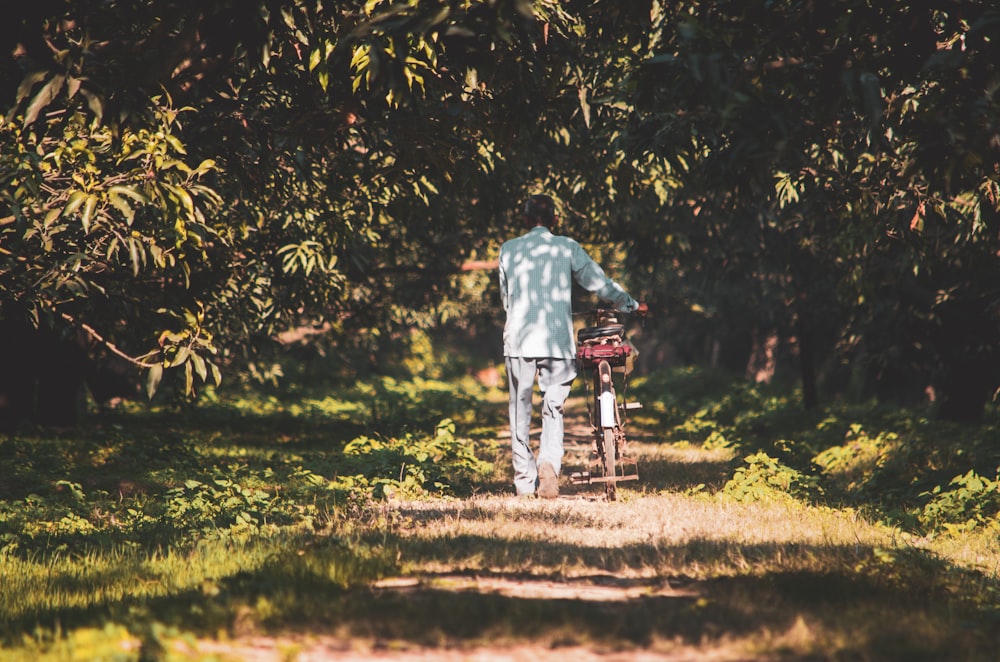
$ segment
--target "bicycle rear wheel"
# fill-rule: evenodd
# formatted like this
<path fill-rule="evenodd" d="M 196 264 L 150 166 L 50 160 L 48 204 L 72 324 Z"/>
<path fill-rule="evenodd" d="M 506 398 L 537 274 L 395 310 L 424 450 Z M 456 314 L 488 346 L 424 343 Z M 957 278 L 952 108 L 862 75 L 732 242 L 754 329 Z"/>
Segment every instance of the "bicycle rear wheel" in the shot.
<path fill-rule="evenodd" d="M 604 476 L 606 480 L 605 485 L 607 499 L 610 501 L 616 500 L 616 465 L 617 463 L 614 428 L 604 428 L 602 442 L 603 446 Z"/>

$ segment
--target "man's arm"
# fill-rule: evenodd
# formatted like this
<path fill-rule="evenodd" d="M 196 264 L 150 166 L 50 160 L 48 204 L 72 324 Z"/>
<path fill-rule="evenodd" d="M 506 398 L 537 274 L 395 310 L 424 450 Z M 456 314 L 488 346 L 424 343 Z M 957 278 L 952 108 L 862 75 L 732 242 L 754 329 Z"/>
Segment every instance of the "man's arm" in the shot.
<path fill-rule="evenodd" d="M 586 290 L 595 294 L 602 300 L 612 304 L 618 311 L 631 312 L 637 310 L 640 304 L 633 299 L 622 287 L 609 278 L 601 267 L 586 252 L 578 243 L 574 242 L 572 258 L 572 270 L 573 276 L 577 283 Z"/>
<path fill-rule="evenodd" d="M 506 311 L 508 307 L 507 284 L 507 277 L 504 266 L 504 254 L 502 248 L 501 251 L 500 258 L 498 261 L 498 272 L 501 302 L 503 309 Z"/>

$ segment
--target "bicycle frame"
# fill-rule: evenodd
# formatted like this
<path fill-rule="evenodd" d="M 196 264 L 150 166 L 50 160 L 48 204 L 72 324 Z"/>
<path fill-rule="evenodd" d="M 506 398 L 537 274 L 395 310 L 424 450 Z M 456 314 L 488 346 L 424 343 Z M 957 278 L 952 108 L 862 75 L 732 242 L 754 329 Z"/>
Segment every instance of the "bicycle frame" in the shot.
<path fill-rule="evenodd" d="M 638 479 L 637 463 L 624 455 L 626 438 L 624 431 L 627 410 L 642 407 L 637 403 L 620 402 L 615 386 L 613 374 L 617 368 L 627 375 L 629 362 L 634 355 L 633 349 L 625 340 L 624 325 L 618 323 L 617 313 L 606 309 L 597 309 L 593 314 L 594 326 L 580 330 L 578 334 L 578 349 L 577 356 L 581 369 L 590 371 L 593 388 L 593 404 L 588 403 L 596 453 L 596 457 L 589 471 L 572 474 L 570 479 L 576 482 L 603 482 L 608 500 L 615 500 L 617 495 L 616 484 L 621 481 Z"/>
<path fill-rule="evenodd" d="M 619 419 L 615 391 L 613 386 L 611 365 L 608 361 L 601 359 L 594 370 L 596 402 L 597 421 L 594 427 L 604 429 L 613 428 L 619 425 Z"/>

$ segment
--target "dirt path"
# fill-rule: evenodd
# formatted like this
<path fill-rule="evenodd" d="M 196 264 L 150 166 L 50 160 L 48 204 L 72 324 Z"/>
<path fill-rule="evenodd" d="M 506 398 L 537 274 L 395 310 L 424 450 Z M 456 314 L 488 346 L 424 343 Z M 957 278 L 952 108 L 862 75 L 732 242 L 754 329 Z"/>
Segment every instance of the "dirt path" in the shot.
<path fill-rule="evenodd" d="M 975 659 L 982 643 L 950 606 L 903 585 L 895 586 L 864 570 L 884 550 L 899 549 L 894 533 L 867 523 L 853 513 L 788 503 L 742 504 L 712 496 L 732 470 L 729 454 L 662 445 L 651 431 L 634 429 L 629 453 L 638 461 L 640 480 L 621 486 L 619 502 L 606 502 L 601 485 L 571 485 L 563 478 L 558 499 L 516 499 L 506 487 L 470 498 L 391 502 L 384 507 L 390 525 L 377 542 L 400 550 L 400 574 L 344 595 L 345 608 L 337 622 L 304 623 L 301 631 L 274 637 L 247 636 L 229 642 L 201 641 L 191 653 L 245 660 L 429 660 L 512 661 L 550 659 L 611 662 L 633 660 L 906 659 L 931 647 L 955 652 L 957 659 Z M 586 467 L 591 446 L 585 405 L 576 400 L 567 427 L 566 473 Z"/>
<path fill-rule="evenodd" d="M 571 622 L 579 611 L 589 622 L 604 612 L 618 619 L 652 602 L 673 601 L 695 604 L 701 596 L 689 578 L 666 578 L 643 564 L 633 567 L 614 549 L 662 534 L 665 522 L 639 515 L 635 499 L 642 492 L 623 488 L 620 502 L 607 503 L 603 484 L 573 483 L 566 474 L 560 478 L 560 497 L 550 500 L 514 498 L 509 487 L 463 500 L 447 499 L 393 502 L 388 509 L 397 521 L 393 542 L 404 550 L 404 574 L 377 582 L 359 600 L 365 603 L 353 624 L 331 628 L 332 632 L 311 631 L 280 636 L 247 636 L 227 641 L 201 641 L 186 653 L 253 661 L 296 659 L 302 662 L 321 660 L 436 660 L 513 661 L 547 659 L 572 659 L 581 661 L 737 659 L 723 651 L 677 642 L 664 651 L 619 640 L 620 622 L 601 635 L 599 623 L 588 622 L 577 638 Z M 577 397 L 568 404 L 564 474 L 588 470 L 591 459 L 591 433 L 585 401 Z M 656 443 L 648 431 L 634 429 L 632 448 L 647 456 Z M 480 628 L 482 614 L 460 610 L 479 600 L 498 610 L 487 627 Z M 431 636 L 413 635 L 399 619 L 411 618 Z M 673 509 L 654 501 L 639 506 L 643 511 L 664 513 Z M 436 605 L 416 616 L 403 603 Z M 607 559 L 584 560 L 573 557 L 601 555 L 606 548 Z M 554 618 L 533 615 L 550 607 Z M 364 622 L 373 611 L 380 614 L 369 623 Z M 540 428 L 531 430 L 536 444 Z M 510 432 L 499 432 L 504 444 Z M 439 619 L 428 613 L 440 608 Z M 518 631 L 524 624 L 527 637 Z"/>

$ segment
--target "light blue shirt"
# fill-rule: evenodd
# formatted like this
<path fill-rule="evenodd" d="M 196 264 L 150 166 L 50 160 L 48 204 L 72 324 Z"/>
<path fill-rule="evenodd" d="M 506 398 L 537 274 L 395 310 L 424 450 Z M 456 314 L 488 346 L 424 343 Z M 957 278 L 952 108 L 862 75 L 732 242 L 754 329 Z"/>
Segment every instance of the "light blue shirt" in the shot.
<path fill-rule="evenodd" d="M 572 319 L 572 284 L 574 280 L 582 287 L 619 310 L 628 312 L 636 309 L 639 305 L 625 290 L 609 278 L 602 269 L 574 239 L 552 234 L 547 227 L 538 226 L 521 236 L 506 242 L 501 246 L 499 260 L 499 278 L 502 303 L 507 315 L 503 336 L 504 356 L 529 358 L 575 358 L 576 349 Z"/>

